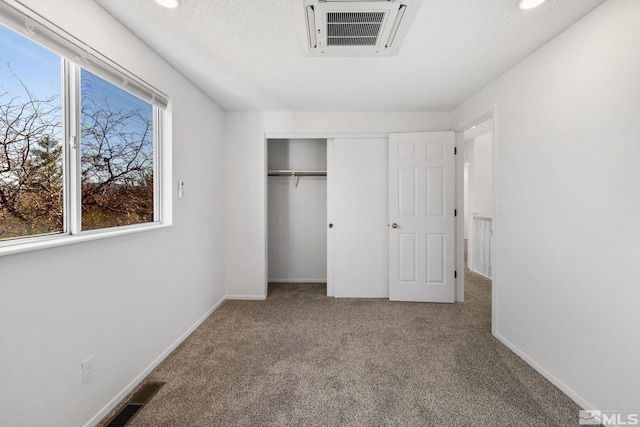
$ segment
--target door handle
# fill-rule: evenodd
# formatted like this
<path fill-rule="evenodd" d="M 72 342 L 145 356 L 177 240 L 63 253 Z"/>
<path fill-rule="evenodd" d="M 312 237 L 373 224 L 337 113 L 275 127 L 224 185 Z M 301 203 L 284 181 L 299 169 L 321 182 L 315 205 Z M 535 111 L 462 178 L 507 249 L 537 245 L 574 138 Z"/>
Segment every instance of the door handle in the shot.
<path fill-rule="evenodd" d="M 398 228 L 398 224 L 396 223 L 392 223 L 391 226 L 392 228 L 396 229 Z"/>
<path fill-rule="evenodd" d="M 334 224 L 333 226 L 333 223 L 331 223 L 327 226 L 330 228 L 333 228 Z"/>

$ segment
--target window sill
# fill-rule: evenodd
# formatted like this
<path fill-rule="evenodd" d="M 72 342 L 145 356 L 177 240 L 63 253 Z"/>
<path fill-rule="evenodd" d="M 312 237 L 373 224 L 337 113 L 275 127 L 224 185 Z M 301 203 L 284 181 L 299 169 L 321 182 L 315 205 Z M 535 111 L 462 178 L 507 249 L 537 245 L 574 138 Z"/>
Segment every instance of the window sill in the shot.
<path fill-rule="evenodd" d="M 171 227 L 171 224 L 154 223 L 152 224 L 139 225 L 124 227 L 114 227 L 113 229 L 89 231 L 76 235 L 62 235 L 50 236 L 39 238 L 33 238 L 39 240 L 12 241 L 9 243 L 0 243 L 0 257 L 8 255 L 45 249 L 85 242 L 126 235 L 162 229 Z"/>

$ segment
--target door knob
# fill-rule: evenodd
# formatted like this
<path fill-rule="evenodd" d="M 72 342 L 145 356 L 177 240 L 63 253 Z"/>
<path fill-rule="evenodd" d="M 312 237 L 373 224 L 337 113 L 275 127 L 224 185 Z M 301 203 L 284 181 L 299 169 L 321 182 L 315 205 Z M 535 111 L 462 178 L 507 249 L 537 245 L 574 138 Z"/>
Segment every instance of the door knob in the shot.
<path fill-rule="evenodd" d="M 392 223 L 391 227 L 395 229 L 398 228 L 398 224 L 396 223 Z"/>
<path fill-rule="evenodd" d="M 333 223 L 331 223 L 327 226 L 330 228 L 333 228 L 334 224 L 333 226 Z"/>

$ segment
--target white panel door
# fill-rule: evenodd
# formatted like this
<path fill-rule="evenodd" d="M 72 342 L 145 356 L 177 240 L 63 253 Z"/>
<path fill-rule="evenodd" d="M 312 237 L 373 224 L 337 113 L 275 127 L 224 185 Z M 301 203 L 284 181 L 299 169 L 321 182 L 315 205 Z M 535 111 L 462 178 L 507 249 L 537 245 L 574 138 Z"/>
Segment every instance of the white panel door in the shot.
<path fill-rule="evenodd" d="M 416 133 L 390 134 L 389 149 L 389 299 L 399 301 L 454 302 L 454 203 L 455 197 L 454 174 L 454 152 L 455 132 L 426 132 Z"/>
<path fill-rule="evenodd" d="M 328 257 L 329 276 L 333 276 L 328 286 L 328 294 L 341 297 L 387 298 L 389 290 L 388 283 L 388 155 L 388 140 L 384 138 L 354 138 L 352 139 L 335 139 L 329 151 L 333 157 L 329 159 L 328 172 L 331 176 L 328 182 L 329 211 L 328 216 L 329 230 Z"/>

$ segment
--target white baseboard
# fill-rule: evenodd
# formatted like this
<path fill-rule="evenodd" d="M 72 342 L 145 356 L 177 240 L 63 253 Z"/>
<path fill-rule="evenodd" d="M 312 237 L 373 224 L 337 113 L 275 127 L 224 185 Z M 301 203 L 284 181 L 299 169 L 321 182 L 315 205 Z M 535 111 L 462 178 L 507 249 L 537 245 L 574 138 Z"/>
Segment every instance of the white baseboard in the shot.
<path fill-rule="evenodd" d="M 493 280 L 492 277 L 486 275 L 478 271 L 476 271 L 469 267 L 469 271 L 470 271 L 481 276 L 490 280 Z"/>
<path fill-rule="evenodd" d="M 266 300 L 266 295 L 228 295 L 224 298 L 227 300 Z"/>
<path fill-rule="evenodd" d="M 593 409 L 596 408 L 585 399 L 564 383 L 548 371 L 504 337 L 497 332 L 493 335 L 507 347 L 516 354 L 558 388 L 568 396 L 583 409 Z M 576 420 L 578 415 L 576 414 Z"/>
<path fill-rule="evenodd" d="M 275 279 L 269 278 L 268 281 L 270 283 L 327 283 L 327 279 Z"/>
<path fill-rule="evenodd" d="M 154 369 L 203 322 L 225 301 L 226 297 L 224 297 L 219 301 L 202 316 L 183 334 L 163 352 L 149 365 L 133 380 L 104 407 L 86 423 L 84 427 L 91 427 L 96 425 L 112 410 Z"/>

